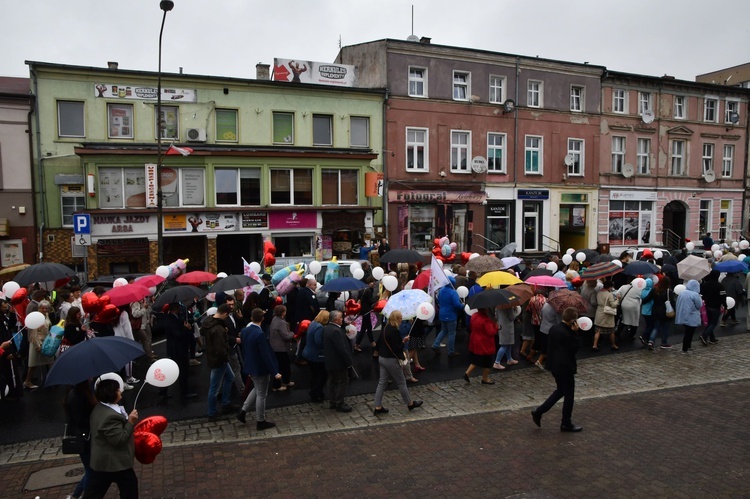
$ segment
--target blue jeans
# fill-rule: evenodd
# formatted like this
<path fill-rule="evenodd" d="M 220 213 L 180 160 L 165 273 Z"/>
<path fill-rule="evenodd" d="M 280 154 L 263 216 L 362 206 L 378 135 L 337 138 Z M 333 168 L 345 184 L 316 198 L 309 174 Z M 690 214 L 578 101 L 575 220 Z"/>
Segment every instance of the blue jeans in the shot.
<path fill-rule="evenodd" d="M 79 455 L 82 464 L 84 468 L 84 474 L 82 478 L 78 483 L 73 491 L 72 496 L 77 498 L 82 496 L 83 492 L 84 492 L 88 482 L 88 478 L 91 472 L 90 463 L 91 454 L 89 449 L 87 448 L 86 452 Z"/>
<path fill-rule="evenodd" d="M 437 336 L 431 348 L 439 348 L 441 342 L 447 334 L 448 338 L 448 348 L 449 354 L 455 353 L 455 345 L 457 322 L 456 320 L 450 321 L 441 321 L 441 331 Z"/>
<path fill-rule="evenodd" d="M 210 384 L 208 394 L 208 416 L 214 416 L 217 412 L 217 396 L 220 383 L 222 387 L 222 405 L 229 405 L 232 386 L 235 377 L 230 367 L 228 361 L 220 367 L 211 369 L 210 374 Z"/>
<path fill-rule="evenodd" d="M 668 343 L 668 339 L 669 335 L 671 322 L 667 320 L 668 321 L 660 321 L 656 320 L 654 327 L 650 334 L 649 342 L 653 343 L 658 335 L 661 337 L 661 344 L 663 345 Z"/>
<path fill-rule="evenodd" d="M 501 345 L 498 351 L 496 356 L 495 363 L 500 363 L 505 356 L 507 361 L 512 360 L 512 349 L 513 345 Z"/>

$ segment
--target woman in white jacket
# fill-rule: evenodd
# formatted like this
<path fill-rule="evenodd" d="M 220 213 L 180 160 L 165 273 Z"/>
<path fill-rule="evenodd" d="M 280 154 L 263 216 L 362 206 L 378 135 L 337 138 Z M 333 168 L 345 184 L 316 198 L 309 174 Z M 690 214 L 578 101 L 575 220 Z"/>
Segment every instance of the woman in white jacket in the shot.
<path fill-rule="evenodd" d="M 113 328 L 115 336 L 124 337 L 134 341 L 134 338 L 130 321 L 130 305 L 121 306 L 120 319 L 113 324 Z M 140 381 L 132 376 L 132 362 L 128 362 L 125 366 L 125 372 L 127 379 L 126 378 L 124 388 L 128 390 L 132 389 L 134 384 L 138 383 Z"/>
<path fill-rule="evenodd" d="M 641 291 L 633 287 L 632 283 L 621 286 L 614 294 L 620 301 L 620 305 L 622 317 L 615 334 L 621 339 L 630 339 L 634 338 L 640 323 L 641 299 Z"/>

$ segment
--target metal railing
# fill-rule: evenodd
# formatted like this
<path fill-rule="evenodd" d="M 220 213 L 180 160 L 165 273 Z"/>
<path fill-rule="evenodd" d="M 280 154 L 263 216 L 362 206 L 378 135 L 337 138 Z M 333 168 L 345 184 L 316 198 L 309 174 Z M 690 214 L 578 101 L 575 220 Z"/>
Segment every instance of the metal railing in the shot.
<path fill-rule="evenodd" d="M 663 244 L 667 249 L 672 250 L 676 250 L 682 248 L 683 238 L 676 233 L 670 229 L 665 228 L 663 231 Z"/>
<path fill-rule="evenodd" d="M 542 243 L 543 247 L 545 246 L 548 251 L 560 253 L 560 242 L 546 235 L 542 234 Z M 545 239 L 549 241 L 550 243 L 554 243 L 554 247 L 550 244 L 545 242 Z"/>

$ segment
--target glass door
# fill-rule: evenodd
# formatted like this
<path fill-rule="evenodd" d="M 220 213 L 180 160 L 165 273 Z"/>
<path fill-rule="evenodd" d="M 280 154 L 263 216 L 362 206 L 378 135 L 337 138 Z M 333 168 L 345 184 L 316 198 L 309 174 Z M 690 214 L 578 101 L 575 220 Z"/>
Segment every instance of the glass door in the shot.
<path fill-rule="evenodd" d="M 525 202 L 523 206 L 523 251 L 535 251 L 539 250 L 540 229 L 541 216 L 541 203 Z"/>

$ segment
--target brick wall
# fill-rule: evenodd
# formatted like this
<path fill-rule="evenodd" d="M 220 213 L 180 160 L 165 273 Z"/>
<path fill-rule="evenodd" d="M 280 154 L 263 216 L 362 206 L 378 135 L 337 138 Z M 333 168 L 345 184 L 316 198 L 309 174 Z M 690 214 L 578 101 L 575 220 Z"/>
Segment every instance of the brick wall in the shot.
<path fill-rule="evenodd" d="M 208 260 L 207 271 L 213 273 L 217 273 L 218 271 L 217 251 L 216 238 L 209 238 L 207 241 L 207 250 Z"/>

